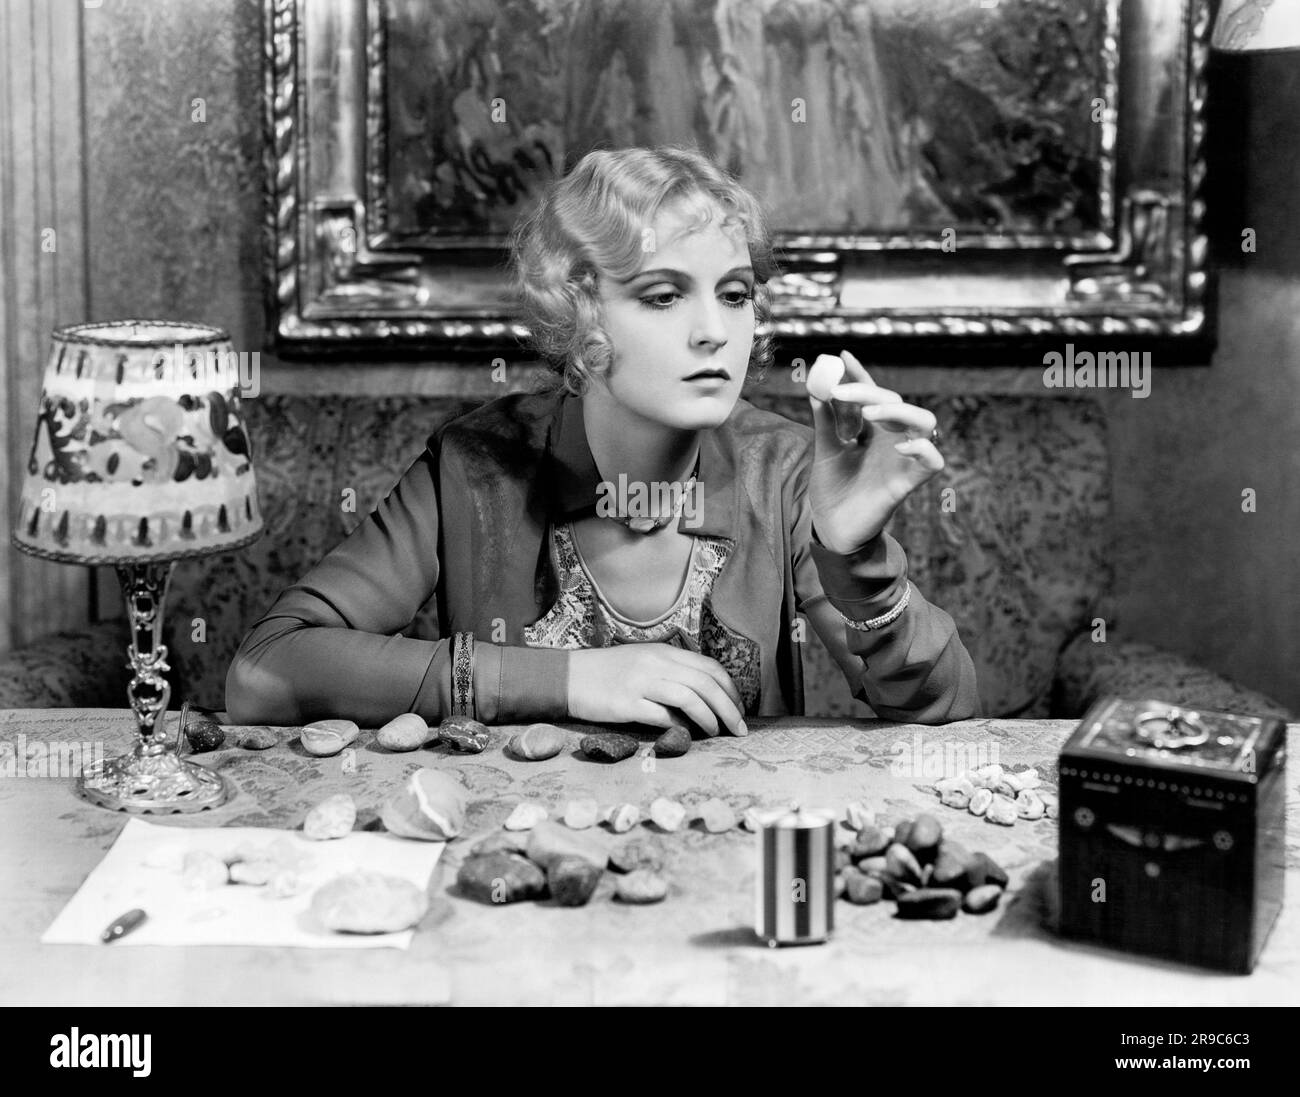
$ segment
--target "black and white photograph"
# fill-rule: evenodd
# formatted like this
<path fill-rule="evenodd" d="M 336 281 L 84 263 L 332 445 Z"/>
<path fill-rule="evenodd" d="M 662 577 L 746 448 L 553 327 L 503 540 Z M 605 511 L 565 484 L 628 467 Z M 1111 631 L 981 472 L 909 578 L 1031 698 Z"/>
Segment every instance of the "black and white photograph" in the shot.
<path fill-rule="evenodd" d="M 1285 1063 L 1279 1026 L 1300 1003 L 1300 783 L 1286 750 L 1300 723 L 1300 0 L 0 0 L 0 522 L 0 1002 L 31 1031 L 12 1050 L 33 1079 L 84 1069 L 178 1082 L 191 1076 L 205 1026 L 295 1039 L 332 1006 L 355 1039 L 427 1039 L 428 1015 L 377 1007 L 675 1007 L 877 1007 L 865 1022 L 909 1057 L 930 1054 L 921 1027 L 964 1029 L 951 1048 L 1079 1071 L 1078 1080 L 1252 1073 Z M 989 1006 L 1014 1009 L 995 1052 L 971 1041 Z"/>

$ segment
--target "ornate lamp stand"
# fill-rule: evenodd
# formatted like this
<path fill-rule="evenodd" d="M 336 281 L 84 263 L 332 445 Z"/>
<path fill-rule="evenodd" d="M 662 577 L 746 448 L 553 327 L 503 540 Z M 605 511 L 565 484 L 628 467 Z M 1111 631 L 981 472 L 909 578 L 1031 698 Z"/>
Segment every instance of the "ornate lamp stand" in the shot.
<path fill-rule="evenodd" d="M 124 592 L 131 635 L 128 666 L 134 671 L 128 687 L 128 698 L 137 720 L 137 739 L 130 753 L 85 767 L 77 782 L 77 792 L 100 807 L 142 813 L 188 813 L 218 806 L 227 800 L 230 790 L 221 775 L 178 756 L 187 712 L 182 711 L 173 744 L 163 741 L 161 725 L 170 699 L 170 687 L 163 676 L 168 669 L 166 645 L 162 644 L 163 608 L 175 561 L 119 565 L 116 569 Z"/>

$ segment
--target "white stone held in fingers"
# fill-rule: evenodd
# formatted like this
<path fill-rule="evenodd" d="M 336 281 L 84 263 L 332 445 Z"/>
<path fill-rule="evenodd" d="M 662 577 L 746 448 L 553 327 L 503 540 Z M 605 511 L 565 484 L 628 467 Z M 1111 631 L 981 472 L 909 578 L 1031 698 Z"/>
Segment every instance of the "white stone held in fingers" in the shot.
<path fill-rule="evenodd" d="M 836 356 L 823 355 L 818 358 L 810 369 L 806 383 L 807 391 L 820 401 L 827 402 L 831 400 L 831 389 L 840 383 L 845 372 L 842 360 Z"/>

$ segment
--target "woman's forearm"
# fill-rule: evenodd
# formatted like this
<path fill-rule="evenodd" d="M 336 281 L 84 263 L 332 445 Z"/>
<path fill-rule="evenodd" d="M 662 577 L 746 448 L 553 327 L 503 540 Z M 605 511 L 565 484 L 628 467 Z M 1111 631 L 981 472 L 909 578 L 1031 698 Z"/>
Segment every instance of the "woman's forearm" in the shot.
<path fill-rule="evenodd" d="M 433 725 L 451 713 L 449 642 L 376 635 L 353 629 L 312 624 L 297 617 L 268 615 L 249 633 L 232 662 L 226 681 L 226 710 L 234 723 L 294 726 L 324 718 L 350 718 L 364 727 L 378 727 L 399 714 L 413 711 Z M 474 687 L 476 716 L 488 724 L 567 718 L 568 651 L 478 643 L 475 647 Z"/>
<path fill-rule="evenodd" d="M 427 693 L 439 643 L 396 636 L 381 636 L 350 629 L 313 625 L 293 616 L 267 616 L 248 634 L 232 662 L 226 678 L 226 710 L 234 723 L 294 726 L 324 718 L 349 718 L 364 726 L 379 726 L 401 713 L 413 711 L 422 692 Z"/>

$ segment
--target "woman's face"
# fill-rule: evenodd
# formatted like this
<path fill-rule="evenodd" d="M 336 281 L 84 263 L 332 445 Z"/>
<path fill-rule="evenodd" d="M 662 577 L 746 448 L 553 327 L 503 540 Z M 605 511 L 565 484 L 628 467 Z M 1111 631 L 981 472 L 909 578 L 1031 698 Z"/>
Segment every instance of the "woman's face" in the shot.
<path fill-rule="evenodd" d="M 614 344 L 614 360 L 605 378 L 612 399 L 641 417 L 679 429 L 703 429 L 720 425 L 732 410 L 744 384 L 754 336 L 755 321 L 752 298 L 755 283 L 743 228 L 721 229 L 722 210 L 710 203 L 715 215 L 703 229 L 682 233 L 705 200 L 680 200 L 663 208 L 651 227 L 639 272 L 629 281 L 621 284 L 603 275 L 598 279 L 604 326 Z M 723 376 L 691 380 L 700 371 L 715 371 Z"/>

